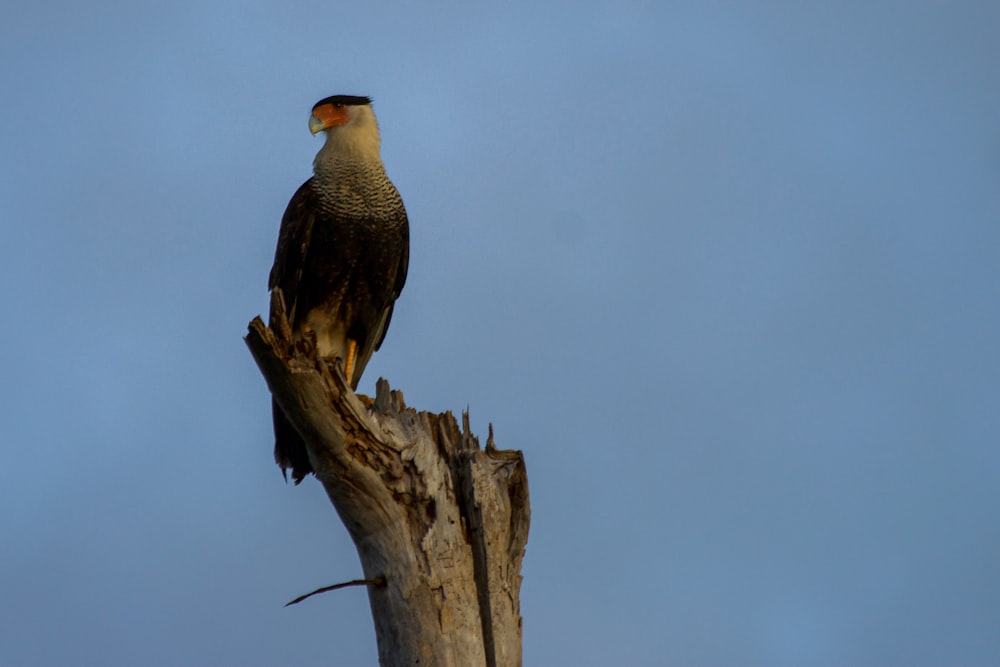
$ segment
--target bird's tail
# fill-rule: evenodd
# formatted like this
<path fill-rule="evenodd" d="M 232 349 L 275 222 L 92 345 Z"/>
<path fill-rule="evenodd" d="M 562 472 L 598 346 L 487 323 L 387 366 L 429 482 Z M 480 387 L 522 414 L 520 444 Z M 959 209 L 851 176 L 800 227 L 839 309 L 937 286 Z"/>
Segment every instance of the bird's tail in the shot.
<path fill-rule="evenodd" d="M 291 468 L 293 480 L 297 486 L 307 474 L 313 472 L 306 445 L 302 438 L 276 402 L 272 399 L 272 411 L 275 440 L 274 458 L 280 467 L 287 480 L 287 470 Z"/>

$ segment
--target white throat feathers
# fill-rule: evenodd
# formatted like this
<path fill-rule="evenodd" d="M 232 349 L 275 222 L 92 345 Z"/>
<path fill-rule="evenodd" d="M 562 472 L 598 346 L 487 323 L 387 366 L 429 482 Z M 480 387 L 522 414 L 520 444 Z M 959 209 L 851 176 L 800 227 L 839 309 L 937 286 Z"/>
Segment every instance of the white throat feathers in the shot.
<path fill-rule="evenodd" d="M 362 167 L 370 167 L 375 164 L 381 165 L 380 148 L 380 137 L 376 117 L 370 106 L 366 105 L 348 106 L 349 122 L 343 125 L 325 129 L 326 141 L 314 159 L 314 172 L 322 181 L 324 175 L 342 171 L 345 166 L 352 163 Z"/>

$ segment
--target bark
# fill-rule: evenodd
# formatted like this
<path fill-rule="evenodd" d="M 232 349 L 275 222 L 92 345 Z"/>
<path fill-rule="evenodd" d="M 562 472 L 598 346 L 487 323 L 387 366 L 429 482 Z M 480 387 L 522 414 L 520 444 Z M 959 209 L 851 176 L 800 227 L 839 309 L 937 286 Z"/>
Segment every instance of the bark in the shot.
<path fill-rule="evenodd" d="M 520 573 L 530 522 L 529 498 L 525 464 L 521 452 L 496 449 L 491 428 L 484 450 L 470 430 L 467 412 L 460 429 L 452 413 L 433 414 L 406 407 L 401 392 L 392 390 L 383 378 L 378 381 L 374 400 L 351 391 L 338 365 L 316 357 L 309 340 L 293 343 L 280 295 L 272 294 L 273 330 L 257 318 L 251 321 L 246 341 L 275 399 L 306 441 L 313 468 L 355 544 L 366 579 L 384 581 L 384 585 L 367 587 L 375 625 L 380 664 L 387 667 L 407 665 L 462 667 L 521 665 Z"/>

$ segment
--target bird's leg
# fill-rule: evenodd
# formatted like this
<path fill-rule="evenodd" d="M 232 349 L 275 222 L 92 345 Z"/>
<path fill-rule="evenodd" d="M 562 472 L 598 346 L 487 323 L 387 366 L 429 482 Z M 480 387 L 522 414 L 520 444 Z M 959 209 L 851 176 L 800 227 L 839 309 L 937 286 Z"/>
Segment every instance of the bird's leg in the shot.
<path fill-rule="evenodd" d="M 354 370 L 357 352 L 357 343 L 354 339 L 347 338 L 347 358 L 345 361 L 345 374 L 348 385 L 353 385 L 352 379 Z"/>

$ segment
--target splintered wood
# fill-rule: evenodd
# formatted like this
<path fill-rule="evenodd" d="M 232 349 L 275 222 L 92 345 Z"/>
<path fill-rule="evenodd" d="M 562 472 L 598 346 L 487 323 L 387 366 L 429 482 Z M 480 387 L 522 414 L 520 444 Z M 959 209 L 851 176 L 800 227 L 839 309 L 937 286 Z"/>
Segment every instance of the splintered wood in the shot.
<path fill-rule="evenodd" d="M 466 412 L 461 430 L 452 413 L 433 414 L 406 407 L 401 392 L 391 390 L 384 378 L 378 381 L 374 401 L 352 392 L 339 365 L 316 357 L 314 346 L 294 344 L 280 298 L 269 329 L 258 317 L 250 325 L 246 341 L 274 397 L 307 444 L 311 465 L 357 547 L 365 578 L 385 585 L 367 587 L 377 635 L 380 665 L 389 667 L 413 665 L 452 667 L 521 665 L 520 573 L 531 518 L 526 470 L 521 452 L 495 448 L 491 424 L 485 451 L 471 432 Z"/>

